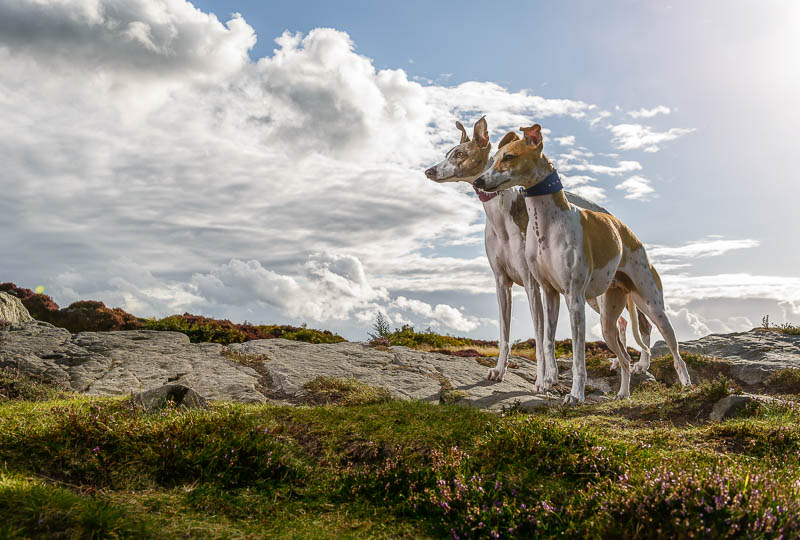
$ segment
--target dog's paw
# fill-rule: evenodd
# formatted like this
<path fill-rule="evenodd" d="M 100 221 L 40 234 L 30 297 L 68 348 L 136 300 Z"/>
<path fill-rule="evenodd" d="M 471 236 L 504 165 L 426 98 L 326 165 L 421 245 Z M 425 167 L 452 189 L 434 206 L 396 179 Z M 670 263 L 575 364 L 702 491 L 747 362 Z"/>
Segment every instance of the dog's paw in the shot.
<path fill-rule="evenodd" d="M 630 392 L 622 392 L 621 390 L 615 395 L 615 400 L 621 400 L 630 398 Z"/>
<path fill-rule="evenodd" d="M 617 370 L 619 367 L 619 359 L 615 357 L 616 358 L 611 359 L 610 366 L 609 366 L 611 370 Z"/>
<path fill-rule="evenodd" d="M 635 363 L 631 367 L 631 373 L 634 374 L 644 374 L 648 369 L 649 367 L 650 366 L 640 361 Z"/>
<path fill-rule="evenodd" d="M 501 369 L 496 367 L 488 370 L 487 380 L 500 382 L 504 380 L 505 369 Z"/>
<path fill-rule="evenodd" d="M 573 406 L 581 403 L 586 399 L 582 396 L 576 396 L 572 394 L 569 394 L 564 397 L 563 401 L 563 405 L 568 406 Z"/>

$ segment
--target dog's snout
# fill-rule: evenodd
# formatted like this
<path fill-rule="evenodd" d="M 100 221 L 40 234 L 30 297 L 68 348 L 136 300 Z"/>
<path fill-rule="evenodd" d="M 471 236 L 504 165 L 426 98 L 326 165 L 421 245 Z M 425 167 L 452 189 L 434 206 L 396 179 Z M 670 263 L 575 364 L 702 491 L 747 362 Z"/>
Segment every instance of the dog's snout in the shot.
<path fill-rule="evenodd" d="M 479 189 L 483 189 L 485 186 L 485 179 L 483 176 L 479 176 L 474 182 L 473 185 Z"/>
<path fill-rule="evenodd" d="M 432 180 L 436 179 L 436 172 L 435 167 L 430 167 L 432 168 L 428 168 L 425 172 L 426 177 Z"/>

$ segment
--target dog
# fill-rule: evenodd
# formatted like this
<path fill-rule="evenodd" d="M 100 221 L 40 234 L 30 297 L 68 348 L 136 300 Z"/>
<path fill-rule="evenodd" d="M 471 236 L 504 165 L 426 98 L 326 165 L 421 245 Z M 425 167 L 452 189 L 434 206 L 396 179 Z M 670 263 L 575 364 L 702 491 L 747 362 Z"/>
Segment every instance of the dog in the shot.
<path fill-rule="evenodd" d="M 487 379 L 502 381 L 505 374 L 509 349 L 509 339 L 511 308 L 511 286 L 516 284 L 524 288 L 528 298 L 536 336 L 537 378 L 533 390 L 540 392 L 551 388 L 557 381 L 558 373 L 554 350 L 546 351 L 542 349 L 544 328 L 542 314 L 541 294 L 537 283 L 531 276 L 525 256 L 525 239 L 528 223 L 528 216 L 523 196 L 518 190 L 512 189 L 490 193 L 474 188 L 486 211 L 485 248 L 494 277 L 500 316 L 500 329 L 499 352 L 497 365 L 489 370 Z M 425 171 L 426 176 L 431 180 L 441 183 L 446 182 L 463 181 L 471 184 L 485 169 L 490 160 L 491 147 L 486 120 L 483 116 L 473 127 L 473 137 L 471 141 L 460 121 L 455 123 L 461 134 L 460 144 L 446 153 L 445 159 Z M 633 328 L 637 341 L 644 345 L 640 363 L 645 372 L 649 364 L 650 324 L 639 312 L 637 324 Z M 570 201 L 578 206 L 605 213 L 609 213 L 605 209 L 575 194 L 567 193 Z M 513 132 L 509 132 L 499 143 L 500 148 L 520 138 Z M 626 328 L 625 318 L 619 318 L 618 325 L 621 339 L 624 343 Z M 599 311 L 599 306 L 592 299 L 589 303 Z"/>
<path fill-rule="evenodd" d="M 650 263 L 644 246 L 629 228 L 613 215 L 577 208 L 570 203 L 564 192 L 556 169 L 543 152 L 543 140 L 540 124 L 521 129 L 525 137 L 505 144 L 494 156 L 493 164 L 474 181 L 474 186 L 490 193 L 516 186 L 525 187 L 525 203 L 528 214 L 525 254 L 528 265 L 544 294 L 545 350 L 553 347 L 560 295 L 564 294 L 570 317 L 573 348 L 573 378 L 571 391 L 564 399 L 565 404 L 583 402 L 586 377 L 585 356 L 585 303 L 588 298 L 598 298 L 604 340 L 617 356 L 621 370 L 621 381 L 618 399 L 630 396 L 630 356 L 620 340 L 615 323 L 626 305 L 632 314 L 634 305 L 648 317 L 661 332 L 673 356 L 675 369 L 682 384 L 687 387 L 691 382 L 685 363 L 680 356 L 674 331 L 665 310 L 661 280 L 654 267 Z"/>

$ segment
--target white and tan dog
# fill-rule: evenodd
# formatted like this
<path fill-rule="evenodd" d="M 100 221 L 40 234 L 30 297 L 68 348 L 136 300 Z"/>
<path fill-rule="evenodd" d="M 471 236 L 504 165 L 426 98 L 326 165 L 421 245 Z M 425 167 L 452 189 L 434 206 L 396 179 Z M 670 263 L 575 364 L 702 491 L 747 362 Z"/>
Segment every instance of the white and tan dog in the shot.
<path fill-rule="evenodd" d="M 554 166 L 544 154 L 541 127 L 537 124 L 530 128 L 522 128 L 524 139 L 511 142 L 499 149 L 492 165 L 474 181 L 475 187 L 490 192 L 521 186 L 526 189 L 525 203 L 529 218 L 527 229 L 525 252 L 527 263 L 544 293 L 544 349 L 553 346 L 561 293 L 564 295 L 570 316 L 573 348 L 573 379 L 571 393 L 565 397 L 565 403 L 583 402 L 586 377 L 585 356 L 585 304 L 587 299 L 598 297 L 600 306 L 602 331 L 606 342 L 617 356 L 621 369 L 621 384 L 618 397 L 630 396 L 630 357 L 618 336 L 616 322 L 623 309 L 632 302 L 657 326 L 670 349 L 681 384 L 690 385 L 689 373 L 679 353 L 674 331 L 666 314 L 660 277 L 650 263 L 643 245 L 628 227 L 614 216 L 589 210 L 578 209 L 567 200 Z"/>
<path fill-rule="evenodd" d="M 537 378 L 534 388 L 537 392 L 547 390 L 558 381 L 554 345 L 548 350 L 543 349 L 544 337 L 541 297 L 538 285 L 531 275 L 525 256 L 525 237 L 528 225 L 528 217 L 523 195 L 516 189 L 488 193 L 475 188 L 486 213 L 485 248 L 495 280 L 500 317 L 499 355 L 496 367 L 489 370 L 488 380 L 503 380 L 509 352 L 509 338 L 511 311 L 511 286 L 516 284 L 525 288 L 534 325 L 536 338 Z M 444 160 L 426 170 L 426 177 L 437 182 L 463 181 L 471 184 L 484 171 L 489 160 L 491 147 L 485 118 L 481 118 L 473 127 L 473 137 L 471 141 L 460 121 L 455 124 L 461 132 L 460 144 L 449 151 Z M 634 324 L 634 335 L 643 348 L 642 357 L 638 365 L 645 372 L 649 366 L 649 342 L 650 324 L 639 312 L 638 325 Z M 608 213 L 605 209 L 577 195 L 567 193 L 568 200 L 579 206 L 601 212 Z M 500 147 L 519 139 L 515 133 L 511 132 L 500 141 Z M 620 339 L 624 342 L 626 320 L 619 318 Z M 589 302 L 599 311 L 597 302 Z"/>

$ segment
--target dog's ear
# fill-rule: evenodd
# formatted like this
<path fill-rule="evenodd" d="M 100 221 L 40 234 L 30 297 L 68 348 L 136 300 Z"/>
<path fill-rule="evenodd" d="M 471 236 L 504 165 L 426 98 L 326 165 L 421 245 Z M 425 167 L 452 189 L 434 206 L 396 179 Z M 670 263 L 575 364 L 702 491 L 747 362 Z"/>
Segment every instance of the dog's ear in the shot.
<path fill-rule="evenodd" d="M 484 147 L 489 144 L 488 126 L 484 116 L 475 123 L 473 130 L 473 139 L 478 143 L 480 147 Z"/>
<path fill-rule="evenodd" d="M 539 124 L 535 124 L 530 127 L 521 127 L 519 131 L 522 131 L 524 135 L 524 140 L 527 145 L 538 147 L 543 146 L 543 141 L 541 131 L 541 127 Z"/>
<path fill-rule="evenodd" d="M 511 142 L 519 140 L 520 138 L 515 132 L 511 131 L 506 134 L 501 140 L 498 146 L 498 149 L 502 148 L 502 147 Z"/>
<path fill-rule="evenodd" d="M 462 144 L 469 141 L 470 140 L 465 129 L 463 125 L 460 121 L 456 121 L 456 126 L 461 132 L 461 139 L 459 144 Z"/>

